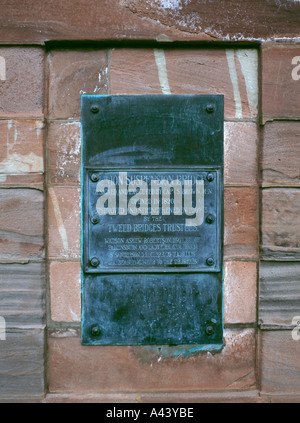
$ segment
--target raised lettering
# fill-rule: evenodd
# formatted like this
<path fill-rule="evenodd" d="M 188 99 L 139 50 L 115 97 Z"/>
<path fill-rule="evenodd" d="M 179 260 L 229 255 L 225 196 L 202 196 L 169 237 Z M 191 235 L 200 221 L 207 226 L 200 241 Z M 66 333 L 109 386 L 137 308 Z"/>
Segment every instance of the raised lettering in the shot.
<path fill-rule="evenodd" d="M 96 207 L 97 213 L 100 215 L 105 215 L 107 214 L 112 215 L 116 215 L 116 188 L 115 183 L 111 181 L 106 179 L 102 180 L 97 183 L 96 192 L 104 192 L 104 194 L 97 199 Z M 107 187 L 107 191 L 105 193 L 104 191 Z"/>
<path fill-rule="evenodd" d="M 141 180 L 136 179 L 129 183 L 128 191 L 129 193 L 133 193 L 137 192 L 129 201 L 128 206 L 129 211 L 131 215 L 135 216 L 139 214 L 143 215 L 147 215 L 148 213 L 148 187 L 146 182 Z M 137 207 L 138 202 L 139 203 L 139 207 Z M 137 191 L 138 188 L 138 192 Z"/>
<path fill-rule="evenodd" d="M 162 215 L 170 215 L 170 203 L 171 187 L 174 191 L 174 215 L 182 215 L 182 183 L 177 179 L 170 182 L 166 180 L 151 180 L 151 215 L 159 215 L 159 208 L 160 188 L 162 191 Z"/>
<path fill-rule="evenodd" d="M 184 208 L 185 212 L 188 216 L 192 216 L 196 213 L 196 217 L 193 219 L 186 219 L 186 226 L 199 226 L 203 223 L 204 217 L 204 180 L 196 180 L 196 207 L 192 207 L 192 199 L 193 189 L 191 180 L 186 180 L 188 181 L 184 181 Z"/>

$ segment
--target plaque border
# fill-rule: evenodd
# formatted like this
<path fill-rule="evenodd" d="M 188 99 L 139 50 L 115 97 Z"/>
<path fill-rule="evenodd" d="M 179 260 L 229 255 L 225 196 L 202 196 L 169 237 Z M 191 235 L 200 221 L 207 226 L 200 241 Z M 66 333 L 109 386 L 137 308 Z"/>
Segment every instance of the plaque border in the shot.
<path fill-rule="evenodd" d="M 124 274 L 131 273 L 209 273 L 216 273 L 221 272 L 222 268 L 223 254 L 223 222 L 224 218 L 223 213 L 223 181 L 222 166 L 203 166 L 189 166 L 185 168 L 181 166 L 172 166 L 161 168 L 162 167 L 151 166 L 143 168 L 138 167 L 118 168 L 99 166 L 83 166 L 83 184 L 82 207 L 82 269 L 85 274 L 97 274 L 120 273 Z M 216 185 L 216 204 L 217 208 L 216 213 L 217 218 L 216 221 L 217 229 L 216 254 L 217 262 L 215 266 L 208 266 L 204 268 L 198 264 L 191 266 L 179 266 L 169 267 L 164 265 L 156 266 L 136 266 L 132 268 L 124 267 L 110 267 L 94 268 L 88 265 L 89 259 L 88 254 L 89 248 L 88 244 L 89 240 L 88 208 L 89 194 L 89 187 L 88 172 L 92 171 L 99 172 L 133 172 L 137 173 L 150 172 L 164 173 L 169 172 L 204 172 L 215 171 L 217 176 Z"/>

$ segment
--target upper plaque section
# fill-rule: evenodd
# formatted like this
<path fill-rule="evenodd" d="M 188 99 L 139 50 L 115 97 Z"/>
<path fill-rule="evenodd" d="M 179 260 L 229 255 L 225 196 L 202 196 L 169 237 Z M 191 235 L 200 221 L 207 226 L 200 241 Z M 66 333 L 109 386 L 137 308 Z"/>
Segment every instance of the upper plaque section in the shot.
<path fill-rule="evenodd" d="M 85 167 L 107 166 L 112 167 L 141 167 L 145 168 L 156 166 L 163 167 L 170 166 L 223 166 L 223 96 L 219 95 L 206 96 L 202 95 L 124 95 L 120 96 L 82 96 L 82 118 L 83 144 L 82 159 Z"/>

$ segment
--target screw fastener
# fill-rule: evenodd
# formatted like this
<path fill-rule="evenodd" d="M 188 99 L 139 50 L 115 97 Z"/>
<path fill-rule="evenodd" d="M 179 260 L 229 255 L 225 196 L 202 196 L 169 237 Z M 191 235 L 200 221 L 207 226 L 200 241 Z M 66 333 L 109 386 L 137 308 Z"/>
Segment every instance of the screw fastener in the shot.
<path fill-rule="evenodd" d="M 99 110 L 98 106 L 94 105 L 92 105 L 91 108 L 91 112 L 95 114 L 99 112 Z"/>
<path fill-rule="evenodd" d="M 214 329 L 213 326 L 209 325 L 206 327 L 206 333 L 207 335 L 211 335 L 214 333 Z"/>
<path fill-rule="evenodd" d="M 90 176 L 92 182 L 97 182 L 99 179 L 98 175 L 94 174 L 92 174 L 91 177 Z"/>
<path fill-rule="evenodd" d="M 206 110 L 208 113 L 212 113 L 213 112 L 215 108 L 214 104 L 211 103 L 207 105 Z"/>
<path fill-rule="evenodd" d="M 210 257 L 206 259 L 206 264 L 209 266 L 213 266 L 215 263 L 214 259 L 211 257 Z"/>
<path fill-rule="evenodd" d="M 93 215 L 91 218 L 92 225 L 93 224 L 98 224 L 100 220 L 98 216 L 97 215 Z"/>
<path fill-rule="evenodd" d="M 90 264 L 92 267 L 96 267 L 100 264 L 100 260 L 96 257 L 94 257 L 90 259 Z"/>
<path fill-rule="evenodd" d="M 207 179 L 210 183 L 211 182 L 214 180 L 214 174 L 210 173 L 208 173 L 207 175 Z"/>
<path fill-rule="evenodd" d="M 211 214 L 209 214 L 206 218 L 206 222 L 209 224 L 211 224 L 215 221 L 215 217 Z"/>
<path fill-rule="evenodd" d="M 101 330 L 98 324 L 94 324 L 94 326 L 93 324 L 90 330 L 91 336 L 95 337 L 99 337 L 97 336 L 101 335 Z"/>

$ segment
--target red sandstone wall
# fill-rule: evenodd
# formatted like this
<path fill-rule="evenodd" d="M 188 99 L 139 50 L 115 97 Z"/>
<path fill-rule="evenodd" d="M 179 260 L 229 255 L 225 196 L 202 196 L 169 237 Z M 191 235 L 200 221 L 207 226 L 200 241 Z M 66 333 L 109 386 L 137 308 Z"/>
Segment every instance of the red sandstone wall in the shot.
<path fill-rule="evenodd" d="M 300 392 L 300 341 L 293 339 L 294 317 L 300 315 L 300 181 L 299 158 L 300 148 L 300 61 L 299 28 L 300 4 L 293 1 L 263 1 L 224 2 L 166 1 L 138 1 L 116 0 L 99 3 L 80 0 L 62 3 L 55 0 L 33 6 L 33 1 L 5 1 L 1 2 L 0 25 L 0 314 L 6 320 L 6 340 L 0 340 L 0 399 L 22 398 L 26 400 L 65 401 L 76 400 L 119 401 L 267 401 L 298 400 Z M 80 96 L 84 94 L 221 94 L 225 95 L 225 236 L 224 319 L 226 345 L 220 354 L 198 353 L 179 354 L 176 347 L 131 346 L 83 347 L 80 343 Z"/>

